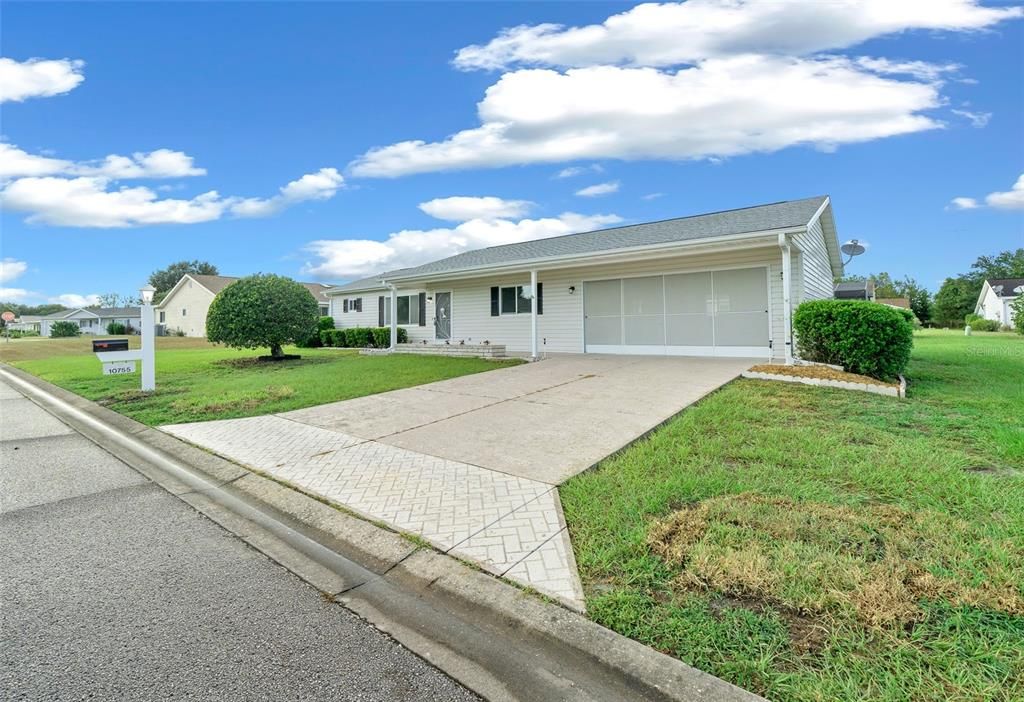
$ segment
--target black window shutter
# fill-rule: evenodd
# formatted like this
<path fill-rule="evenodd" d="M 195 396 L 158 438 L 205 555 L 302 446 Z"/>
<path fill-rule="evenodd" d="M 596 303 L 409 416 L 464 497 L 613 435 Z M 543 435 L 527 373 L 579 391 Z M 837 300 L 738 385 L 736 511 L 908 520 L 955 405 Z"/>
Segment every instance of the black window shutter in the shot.
<path fill-rule="evenodd" d="M 349 311 L 349 300 L 346 298 L 343 302 L 343 312 L 346 313 Z"/>
<path fill-rule="evenodd" d="M 491 316 L 499 316 L 499 287 L 490 287 L 491 309 Z"/>
<path fill-rule="evenodd" d="M 379 296 L 378 301 L 378 326 L 381 327 L 385 326 L 385 296 Z"/>
<path fill-rule="evenodd" d="M 419 315 L 419 326 L 426 326 L 426 292 L 421 292 L 418 297 Z"/>
<path fill-rule="evenodd" d="M 543 283 L 537 282 L 536 295 L 537 314 L 539 315 L 543 314 Z"/>

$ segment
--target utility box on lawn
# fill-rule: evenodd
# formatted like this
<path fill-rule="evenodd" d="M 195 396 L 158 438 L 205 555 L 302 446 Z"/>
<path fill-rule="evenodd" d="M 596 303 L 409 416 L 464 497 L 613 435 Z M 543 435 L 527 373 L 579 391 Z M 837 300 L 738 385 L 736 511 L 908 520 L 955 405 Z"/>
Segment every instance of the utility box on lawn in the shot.
<path fill-rule="evenodd" d="M 92 340 L 92 349 L 94 353 L 98 353 L 118 351 L 125 351 L 129 350 L 129 346 L 128 339 L 100 339 L 96 340 Z"/>

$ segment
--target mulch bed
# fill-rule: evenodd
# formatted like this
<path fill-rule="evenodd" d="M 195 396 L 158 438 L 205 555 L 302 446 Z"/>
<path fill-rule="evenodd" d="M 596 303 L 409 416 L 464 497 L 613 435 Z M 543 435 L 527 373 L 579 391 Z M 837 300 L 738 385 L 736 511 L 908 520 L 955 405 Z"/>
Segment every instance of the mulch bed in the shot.
<path fill-rule="evenodd" d="M 833 369 L 827 366 L 815 365 L 800 365 L 790 366 L 764 364 L 753 366 L 750 371 L 755 372 L 807 378 L 823 379 L 875 385 L 887 387 L 898 387 L 898 383 L 891 383 L 862 375 Z"/>

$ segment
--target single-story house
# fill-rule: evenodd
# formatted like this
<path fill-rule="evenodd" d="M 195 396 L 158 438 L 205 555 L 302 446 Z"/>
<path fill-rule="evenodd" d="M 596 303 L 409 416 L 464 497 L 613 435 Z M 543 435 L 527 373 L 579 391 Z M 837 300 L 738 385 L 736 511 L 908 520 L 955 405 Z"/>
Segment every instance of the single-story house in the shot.
<path fill-rule="evenodd" d="M 875 285 L 872 279 L 860 280 L 840 282 L 835 285 L 833 295 L 835 299 L 875 300 Z"/>
<path fill-rule="evenodd" d="M 206 319 L 210 304 L 218 293 L 239 278 L 230 276 L 185 274 L 155 308 L 156 322 L 167 334 L 182 331 L 188 337 L 206 337 Z M 306 287 L 318 302 L 321 316 L 328 316 L 330 301 L 325 294 L 331 285 L 317 283 L 300 283 Z"/>
<path fill-rule="evenodd" d="M 40 335 L 48 338 L 53 323 L 59 321 L 69 321 L 78 325 L 82 334 L 101 335 L 107 334 L 107 326 L 113 322 L 124 324 L 130 333 L 137 333 L 141 326 L 141 313 L 139 307 L 119 307 L 115 308 L 81 308 L 61 311 L 42 317 L 40 321 Z"/>
<path fill-rule="evenodd" d="M 794 307 L 805 300 L 833 297 L 833 281 L 843 270 L 830 198 L 821 196 L 797 200 L 522 242 L 470 251 L 415 267 L 392 271 L 327 290 L 336 327 L 390 326 L 395 348 L 398 326 L 406 328 L 411 343 L 504 345 L 508 352 L 536 357 L 543 353 L 667 354 L 792 359 L 791 317 Z"/>
<path fill-rule="evenodd" d="M 26 332 L 39 332 L 41 326 L 42 316 L 38 315 L 21 315 L 7 325 L 8 329 Z"/>
<path fill-rule="evenodd" d="M 1010 304 L 1024 293 L 1024 278 L 1013 278 L 997 279 L 993 278 L 984 281 L 974 313 L 986 319 L 996 321 L 1001 325 L 1010 326 L 1014 325 L 1014 312 Z"/>

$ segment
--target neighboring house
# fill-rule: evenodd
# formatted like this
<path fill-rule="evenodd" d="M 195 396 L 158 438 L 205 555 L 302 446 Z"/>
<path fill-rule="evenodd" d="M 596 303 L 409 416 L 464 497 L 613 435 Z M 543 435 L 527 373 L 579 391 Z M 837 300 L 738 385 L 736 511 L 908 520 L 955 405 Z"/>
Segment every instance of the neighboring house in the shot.
<path fill-rule="evenodd" d="M 833 298 L 838 299 L 875 300 L 875 285 L 872 279 L 836 283 L 834 290 Z"/>
<path fill-rule="evenodd" d="M 42 316 L 34 315 L 22 315 L 13 321 L 7 324 L 8 329 L 26 332 L 40 332 Z"/>
<path fill-rule="evenodd" d="M 210 304 L 218 293 L 239 278 L 230 276 L 185 274 L 155 308 L 156 323 L 169 333 L 180 331 L 190 337 L 206 337 L 206 319 Z M 321 316 L 328 316 L 330 302 L 325 293 L 331 286 L 318 283 L 301 283 L 317 300 Z"/>
<path fill-rule="evenodd" d="M 910 300 L 907 298 L 879 298 L 875 297 L 875 302 L 889 306 L 906 309 L 911 309 Z"/>
<path fill-rule="evenodd" d="M 1005 279 L 987 279 L 984 283 L 975 310 L 975 314 L 987 319 L 995 321 L 1001 325 L 1012 326 L 1014 322 L 1014 313 L 1010 305 L 1013 301 L 1024 293 L 1024 278 L 1007 278 Z"/>
<path fill-rule="evenodd" d="M 62 311 L 44 316 L 40 320 L 40 335 L 48 338 L 53 323 L 59 321 L 69 321 L 78 325 L 82 334 L 101 335 L 107 334 L 107 326 L 114 321 L 123 324 L 130 329 L 132 333 L 137 333 L 141 326 L 141 315 L 139 307 L 120 307 L 118 308 L 81 308 Z"/>
<path fill-rule="evenodd" d="M 843 272 L 830 199 L 819 197 L 523 242 L 471 251 L 416 267 L 389 272 L 330 289 L 331 312 L 338 327 L 390 325 L 391 294 L 397 296 L 395 325 L 406 327 L 412 342 L 502 344 L 511 352 L 537 356 L 543 352 L 687 355 L 791 358 L 791 313 L 804 300 L 833 297 L 833 279 Z"/>

